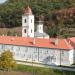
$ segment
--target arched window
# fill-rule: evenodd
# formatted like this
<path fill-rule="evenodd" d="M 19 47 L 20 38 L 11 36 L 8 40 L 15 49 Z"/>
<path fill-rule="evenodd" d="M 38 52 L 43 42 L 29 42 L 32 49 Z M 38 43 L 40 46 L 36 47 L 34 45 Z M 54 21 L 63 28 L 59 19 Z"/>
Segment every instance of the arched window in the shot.
<path fill-rule="evenodd" d="M 26 34 L 26 29 L 24 31 Z"/>
<path fill-rule="evenodd" d="M 26 24 L 26 20 L 25 18 L 25 22 Z"/>
<path fill-rule="evenodd" d="M 31 32 L 32 34 L 32 30 L 31 28 Z"/>

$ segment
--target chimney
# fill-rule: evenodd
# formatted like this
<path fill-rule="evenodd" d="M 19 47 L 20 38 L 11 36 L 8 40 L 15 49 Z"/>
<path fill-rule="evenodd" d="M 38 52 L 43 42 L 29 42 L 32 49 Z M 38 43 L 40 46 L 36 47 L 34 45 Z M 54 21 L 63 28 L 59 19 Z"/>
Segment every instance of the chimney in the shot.
<path fill-rule="evenodd" d="M 68 41 L 69 45 L 71 42 L 69 39 Z"/>
<path fill-rule="evenodd" d="M 55 43 L 55 45 L 58 45 L 59 44 L 59 40 L 60 39 L 56 38 Z"/>
<path fill-rule="evenodd" d="M 7 37 L 7 34 L 6 35 Z"/>
<path fill-rule="evenodd" d="M 16 39 L 12 37 L 11 40 L 12 41 L 14 41 Z"/>
<path fill-rule="evenodd" d="M 33 44 L 35 44 L 35 37 L 33 40 Z"/>
<path fill-rule="evenodd" d="M 5 34 L 1 35 L 4 36 L 4 35 Z"/>
<path fill-rule="evenodd" d="M 59 43 L 59 39 L 58 38 L 54 38 L 53 40 L 53 44 L 56 45 L 60 44 Z"/>
<path fill-rule="evenodd" d="M 17 33 L 16 36 L 17 38 Z"/>

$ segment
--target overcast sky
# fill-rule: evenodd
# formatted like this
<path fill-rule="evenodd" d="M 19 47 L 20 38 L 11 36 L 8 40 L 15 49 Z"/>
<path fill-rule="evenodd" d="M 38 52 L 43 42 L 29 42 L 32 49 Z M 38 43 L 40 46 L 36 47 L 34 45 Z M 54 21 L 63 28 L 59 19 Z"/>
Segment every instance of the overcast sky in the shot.
<path fill-rule="evenodd" d="M 0 4 L 5 2 L 7 0 L 0 0 Z"/>

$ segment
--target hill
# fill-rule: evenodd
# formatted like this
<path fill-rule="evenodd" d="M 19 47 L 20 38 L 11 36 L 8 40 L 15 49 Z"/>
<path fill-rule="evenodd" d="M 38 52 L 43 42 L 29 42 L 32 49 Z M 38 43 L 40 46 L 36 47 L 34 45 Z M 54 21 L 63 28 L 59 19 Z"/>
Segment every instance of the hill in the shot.
<path fill-rule="evenodd" d="M 3 4 L 0 5 L 0 27 L 3 28 L 8 28 L 17 27 L 22 25 L 21 22 L 21 18 L 23 13 L 23 9 L 27 6 L 29 5 L 32 9 L 33 13 L 35 16 L 35 22 L 41 20 L 45 21 L 44 22 L 44 29 L 51 37 L 58 36 L 62 37 L 75 36 L 74 31 L 75 33 L 74 29 L 75 19 L 75 11 L 70 9 L 72 9 L 75 7 L 75 3 L 74 0 L 64 0 L 66 1 L 62 0 L 38 0 L 40 1 L 36 0 L 7 0 L 7 2 Z M 68 14 L 68 11 L 67 10 L 71 10 L 73 12 L 69 12 L 72 14 Z M 66 15 L 65 12 L 65 10 L 66 11 Z M 63 17 L 67 16 L 66 17 L 66 18 Z"/>

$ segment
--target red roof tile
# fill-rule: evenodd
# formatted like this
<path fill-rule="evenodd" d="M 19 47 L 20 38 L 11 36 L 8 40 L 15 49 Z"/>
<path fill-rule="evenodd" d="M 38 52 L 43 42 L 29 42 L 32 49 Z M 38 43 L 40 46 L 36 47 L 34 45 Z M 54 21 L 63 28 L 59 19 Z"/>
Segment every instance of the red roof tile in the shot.
<path fill-rule="evenodd" d="M 51 39 L 37 38 L 33 39 L 35 38 L 31 38 L 27 37 L 28 38 L 24 37 L 20 37 L 8 36 L 0 36 L 0 44 L 9 44 L 16 45 L 29 46 L 42 47 L 47 48 L 60 49 L 64 49 L 69 50 L 73 48 L 66 40 L 67 39 L 58 39 L 58 41 L 57 45 L 53 43 L 55 42 L 52 42 L 56 39 L 51 38 Z M 35 44 L 34 45 L 34 43 L 35 43 Z"/>
<path fill-rule="evenodd" d="M 68 38 L 67 40 L 75 49 L 75 37 L 70 37 L 72 38 Z"/>
<path fill-rule="evenodd" d="M 32 11 L 30 7 L 29 6 L 24 10 L 24 14 L 29 15 L 33 14 L 32 13 Z"/>

